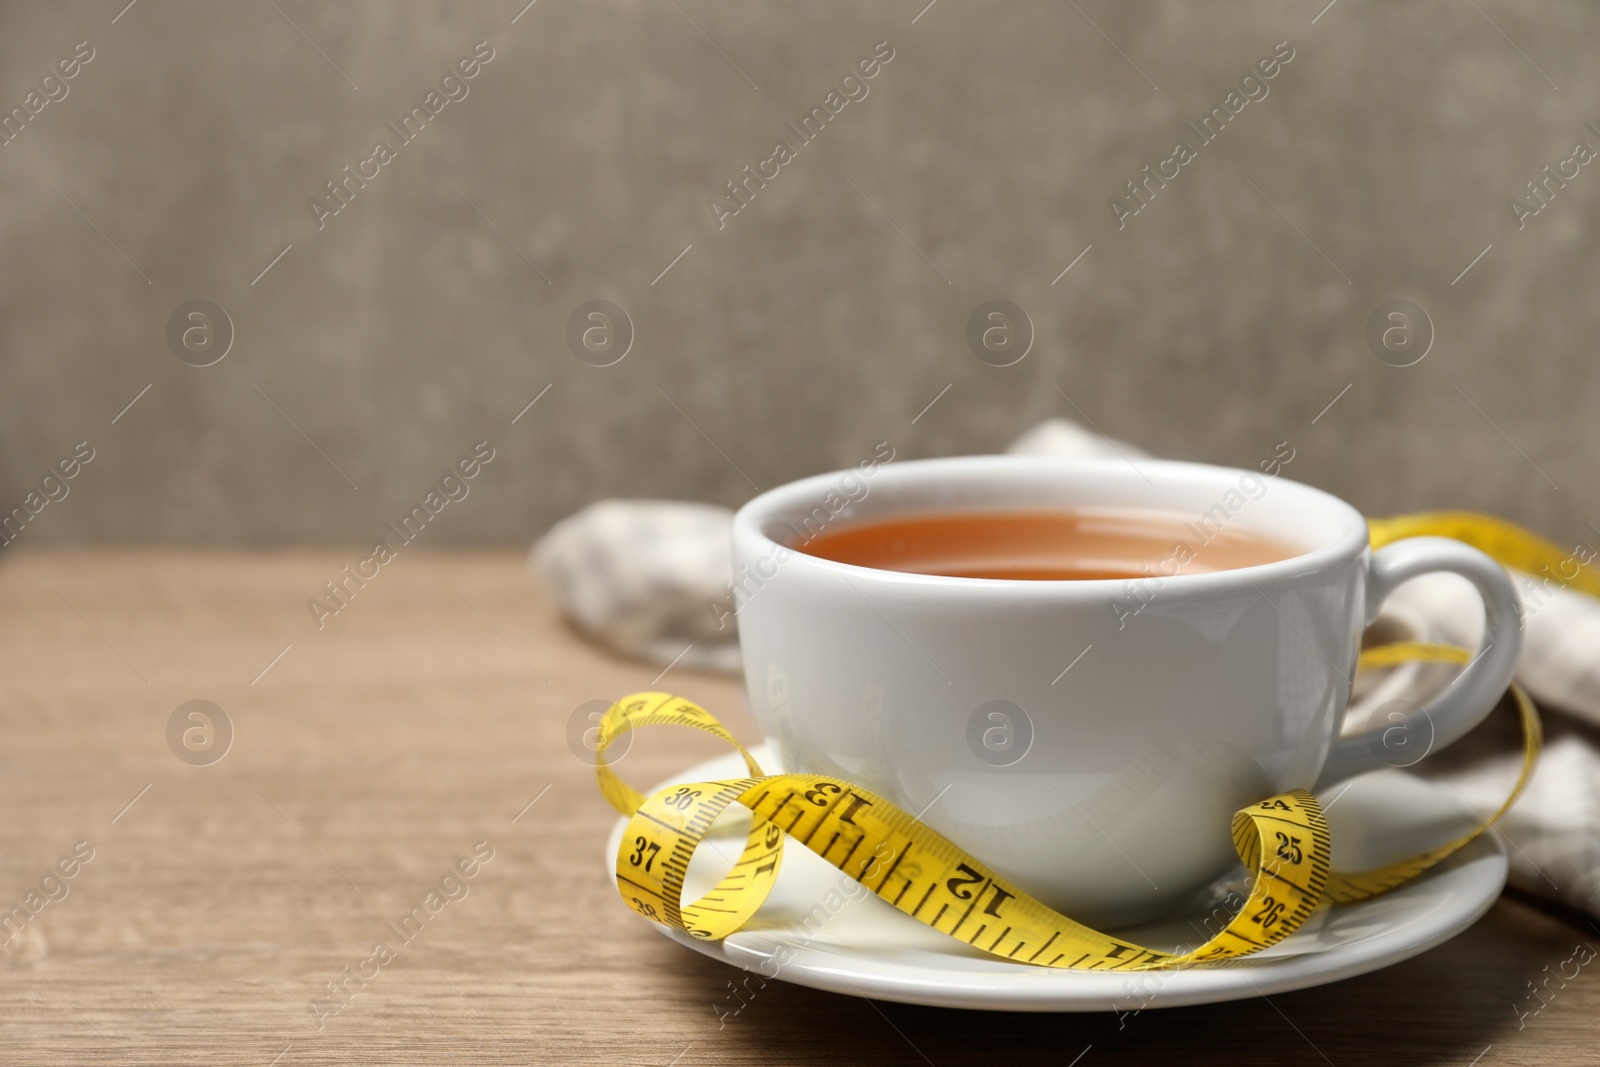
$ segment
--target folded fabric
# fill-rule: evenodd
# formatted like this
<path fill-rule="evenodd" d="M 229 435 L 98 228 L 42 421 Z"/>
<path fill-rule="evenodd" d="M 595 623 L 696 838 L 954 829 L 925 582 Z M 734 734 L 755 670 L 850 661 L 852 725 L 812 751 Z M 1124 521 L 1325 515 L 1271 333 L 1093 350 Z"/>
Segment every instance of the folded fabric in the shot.
<path fill-rule="evenodd" d="M 646 500 L 603 500 L 559 522 L 532 549 L 532 562 L 572 623 L 584 633 L 623 654 L 665 666 L 673 663 L 737 674 L 739 663 L 731 595 L 731 510 L 707 504 Z"/>
<path fill-rule="evenodd" d="M 731 587 L 731 510 L 708 505 L 652 500 L 605 500 L 558 523 L 535 544 L 531 560 L 572 622 L 584 633 L 624 654 L 662 665 L 680 664 L 737 674 L 739 661 Z M 1600 600 L 1527 575 L 1514 574 L 1523 606 L 1524 648 L 1516 678 L 1547 710 L 1554 709 L 1546 752 L 1528 789 L 1497 830 L 1509 844 L 1513 885 L 1600 916 L 1600 739 L 1590 727 L 1600 727 Z M 1368 644 L 1407 640 L 1476 646 L 1482 626 L 1482 607 L 1469 584 L 1454 575 L 1435 574 L 1408 581 L 1388 598 L 1367 637 Z M 1516 779 L 1521 750 L 1513 729 L 1486 725 L 1442 754 L 1419 763 L 1413 771 L 1447 783 L 1486 816 L 1498 808 Z M 1452 677 L 1452 667 L 1415 663 L 1358 677 L 1346 723 L 1361 724 L 1387 702 L 1401 699 L 1421 706 Z M 1115 457 L 1136 460 L 1149 454 L 1064 419 L 1051 419 L 1026 432 L 1007 452 L 1068 458 Z"/>

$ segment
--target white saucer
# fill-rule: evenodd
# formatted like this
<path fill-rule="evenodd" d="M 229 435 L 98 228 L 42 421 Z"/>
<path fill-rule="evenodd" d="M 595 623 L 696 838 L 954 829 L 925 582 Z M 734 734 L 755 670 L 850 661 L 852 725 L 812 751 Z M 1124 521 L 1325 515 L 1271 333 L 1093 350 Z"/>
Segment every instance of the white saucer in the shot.
<path fill-rule="evenodd" d="M 1414 881 L 1366 902 L 1322 909 L 1299 931 L 1277 946 L 1230 966 L 1128 975 L 1044 969 L 994 958 L 924 926 L 872 895 L 846 902 L 809 936 L 799 921 L 841 885 L 842 874 L 798 843 L 790 842 L 772 892 L 749 926 L 721 942 L 703 942 L 666 927 L 655 927 L 693 950 L 761 975 L 829 991 L 907 1003 L 975 1009 L 1023 1011 L 1116 1011 L 1217 1002 L 1295 990 L 1363 974 L 1418 955 L 1466 929 L 1492 905 L 1508 877 L 1507 853 L 1489 832 Z M 1364 870 L 1422 851 L 1464 833 L 1478 820 L 1458 793 L 1398 771 L 1384 771 L 1361 777 L 1322 796 L 1331 829 L 1334 869 Z M 738 855 L 747 825 L 730 812 L 719 824 L 691 866 L 684 894 L 691 900 L 707 892 Z M 1184 917 L 1119 933 L 1159 949 L 1195 942 L 1196 927 L 1220 901 L 1230 886 L 1215 886 Z M 660 784 L 740 778 L 748 774 L 736 752 L 690 768 Z M 626 820 L 619 819 L 606 845 L 605 865 L 611 873 Z M 768 770 L 778 765 L 776 753 L 763 744 L 752 752 Z M 786 963 L 773 956 L 785 945 L 792 955 Z"/>

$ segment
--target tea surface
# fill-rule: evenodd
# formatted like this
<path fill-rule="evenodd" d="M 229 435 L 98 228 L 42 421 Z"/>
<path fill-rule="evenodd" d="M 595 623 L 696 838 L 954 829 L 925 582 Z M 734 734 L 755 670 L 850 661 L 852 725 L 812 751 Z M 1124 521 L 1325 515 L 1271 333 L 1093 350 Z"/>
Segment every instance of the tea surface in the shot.
<path fill-rule="evenodd" d="M 828 529 L 792 546 L 814 556 L 864 567 L 956 577 L 1049 580 L 1138 578 L 1156 574 L 1212 572 L 1273 562 L 1300 554 L 1300 550 L 1233 522 L 1225 524 L 1172 512 L 1140 509 L 1058 509 L 921 513 Z"/>

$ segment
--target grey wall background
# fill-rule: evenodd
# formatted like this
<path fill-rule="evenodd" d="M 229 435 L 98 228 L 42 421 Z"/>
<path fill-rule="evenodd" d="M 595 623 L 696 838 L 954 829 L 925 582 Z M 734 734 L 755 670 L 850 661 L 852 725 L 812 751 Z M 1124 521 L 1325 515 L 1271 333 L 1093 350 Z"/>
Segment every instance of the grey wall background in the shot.
<path fill-rule="evenodd" d="M 356 3 L 85 0 L 0 6 L 0 105 L 9 111 L 81 40 L 95 59 L 0 152 L 0 511 L 84 438 L 98 457 L 17 541 L 370 542 L 481 438 L 498 450 L 492 465 L 426 535 L 431 543 L 525 543 L 562 515 L 605 495 L 643 495 L 739 503 L 761 487 L 858 460 L 887 438 L 903 457 L 998 449 L 1040 419 L 1082 411 L 1102 430 L 1163 454 L 1251 466 L 1285 439 L 1297 450 L 1288 475 L 1332 489 L 1371 513 L 1450 506 L 1495 510 L 1569 541 L 1600 519 L 1595 225 L 1600 167 L 1587 166 L 1521 231 L 1507 202 L 1582 141 L 1600 150 L 1600 8 L 1547 2 L 1058 4 L 629 2 Z M 720 232 L 706 203 L 884 39 L 896 58 Z M 1284 39 L 1296 58 L 1120 233 L 1106 205 Z M 496 58 L 320 232 L 305 202 L 354 163 L 479 40 Z M 980 363 L 963 340 L 968 314 L 990 297 L 1021 304 L 1037 329 L 1028 357 L 1006 369 Z M 572 309 L 595 297 L 623 305 L 638 334 L 625 360 L 599 369 L 575 359 L 563 337 Z M 1403 296 L 1425 307 L 1437 333 L 1426 359 L 1403 369 L 1378 361 L 1363 338 L 1374 307 Z M 225 307 L 237 333 L 226 359 L 201 369 L 175 359 L 163 336 L 173 308 L 196 297 Z"/>

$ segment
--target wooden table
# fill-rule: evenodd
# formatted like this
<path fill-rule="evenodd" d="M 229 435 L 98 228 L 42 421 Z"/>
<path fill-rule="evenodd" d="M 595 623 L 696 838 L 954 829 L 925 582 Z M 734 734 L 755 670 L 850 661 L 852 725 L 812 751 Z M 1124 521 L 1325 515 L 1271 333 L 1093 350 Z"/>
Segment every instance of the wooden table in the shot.
<path fill-rule="evenodd" d="M 365 552 L 7 551 L 0 569 L 0 912 L 20 904 L 81 840 L 95 852 L 0 951 L 0 1062 L 201 1064 L 424 1063 L 820 1064 L 1109 1063 L 1565 1065 L 1600 1061 L 1600 966 L 1590 965 L 1519 1029 L 1529 985 L 1599 934 L 1585 919 L 1510 895 L 1470 932 L 1411 962 L 1324 988 L 1219 1006 L 1146 1012 L 1135 1017 L 971 1013 L 872 1003 L 773 982 L 723 1027 L 715 1010 L 735 973 L 663 939 L 620 905 L 605 873 L 601 847 L 614 818 L 567 742 L 568 718 L 581 703 L 648 687 L 658 669 L 607 656 L 569 632 L 540 593 L 519 553 L 401 554 L 318 628 L 305 602 Z M 227 756 L 205 767 L 180 762 L 166 740 L 173 709 L 195 698 L 216 702 L 235 729 Z M 660 731 L 642 736 L 623 766 L 644 785 L 719 750 L 712 740 Z M 675 668 L 664 682 L 708 704 L 743 738 L 756 736 L 735 682 Z M 454 883 L 407 943 L 390 929 L 483 841 L 494 857 Z M 325 985 L 348 970 L 373 974 L 334 1015 Z M 392 961 L 371 963 L 375 941 L 401 943 Z"/>

